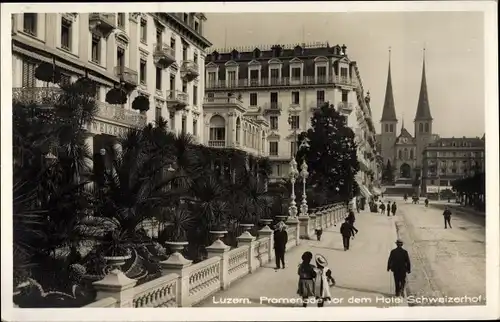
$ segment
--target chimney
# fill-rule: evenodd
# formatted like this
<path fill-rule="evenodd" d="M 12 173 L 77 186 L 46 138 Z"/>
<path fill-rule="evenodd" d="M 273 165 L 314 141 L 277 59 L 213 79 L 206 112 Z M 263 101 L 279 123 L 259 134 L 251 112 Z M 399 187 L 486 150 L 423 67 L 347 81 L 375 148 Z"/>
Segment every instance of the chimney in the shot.
<path fill-rule="evenodd" d="M 347 47 L 344 43 L 341 48 L 342 48 L 342 52 L 344 56 L 347 56 Z"/>

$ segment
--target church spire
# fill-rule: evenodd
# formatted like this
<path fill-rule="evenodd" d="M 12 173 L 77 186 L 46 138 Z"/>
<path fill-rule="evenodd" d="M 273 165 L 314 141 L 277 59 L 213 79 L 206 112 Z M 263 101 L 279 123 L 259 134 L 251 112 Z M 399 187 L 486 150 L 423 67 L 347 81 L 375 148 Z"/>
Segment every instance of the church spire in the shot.
<path fill-rule="evenodd" d="M 391 48 L 389 48 L 389 58 L 388 75 L 386 87 L 385 97 L 382 115 L 381 121 L 396 121 L 397 123 L 397 120 L 393 95 L 392 83 L 391 74 Z"/>
<path fill-rule="evenodd" d="M 417 109 L 415 117 L 415 121 L 418 120 L 432 120 L 428 98 L 426 79 L 425 64 L 425 47 L 423 50 L 423 60 L 422 75 L 420 92 L 418 102 Z"/>
<path fill-rule="evenodd" d="M 404 112 L 402 115 L 402 121 L 401 131 L 402 133 L 403 129 L 405 129 L 404 122 Z"/>

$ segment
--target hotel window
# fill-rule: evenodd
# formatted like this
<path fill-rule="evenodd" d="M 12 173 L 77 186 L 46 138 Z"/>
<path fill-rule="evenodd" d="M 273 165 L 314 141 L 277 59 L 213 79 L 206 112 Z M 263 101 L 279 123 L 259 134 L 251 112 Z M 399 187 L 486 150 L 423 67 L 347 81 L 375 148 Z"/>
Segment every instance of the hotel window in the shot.
<path fill-rule="evenodd" d="M 176 41 L 175 38 L 171 37 L 170 42 L 170 46 L 173 50 L 175 54 L 176 45 Z"/>
<path fill-rule="evenodd" d="M 228 71 L 228 84 L 229 86 L 233 85 L 232 86 L 236 85 L 236 72 L 234 71 Z"/>
<path fill-rule="evenodd" d="M 270 116 L 270 128 L 273 130 L 277 130 L 278 128 L 278 116 Z"/>
<path fill-rule="evenodd" d="M 194 27 L 195 31 L 199 32 L 199 24 L 196 20 L 194 23 Z"/>
<path fill-rule="evenodd" d="M 158 67 L 156 67 L 156 89 L 161 91 L 162 89 L 162 69 Z"/>
<path fill-rule="evenodd" d="M 257 93 L 250 93 L 250 106 L 257 106 L 258 98 Z"/>
<path fill-rule="evenodd" d="M 318 90 L 317 93 L 317 103 L 318 107 L 319 107 L 324 104 L 325 100 L 325 94 L 324 90 Z"/>
<path fill-rule="evenodd" d="M 71 45 L 72 23 L 68 20 L 62 17 L 61 22 L 61 46 L 62 48 L 67 50 L 71 50 Z"/>
<path fill-rule="evenodd" d="M 163 48 L 160 46 L 162 46 L 163 40 L 163 33 L 162 29 L 158 28 L 156 28 L 156 38 L 157 46 L 159 46 L 159 48 Z"/>
<path fill-rule="evenodd" d="M 100 63 L 101 51 L 101 39 L 98 35 L 92 34 L 91 53 L 91 61 L 99 64 Z"/>
<path fill-rule="evenodd" d="M 251 70 L 250 71 L 250 79 L 251 85 L 258 85 L 259 77 L 259 71 L 255 69 Z"/>
<path fill-rule="evenodd" d="M 294 91 L 291 93 L 292 99 L 292 104 L 298 105 L 300 100 L 300 92 L 296 91 Z"/>
<path fill-rule="evenodd" d="M 193 85 L 193 105 L 198 105 L 198 87 L 195 85 Z"/>
<path fill-rule="evenodd" d="M 292 68 L 292 79 L 295 80 L 299 80 L 301 76 L 301 68 L 299 67 L 296 67 Z"/>
<path fill-rule="evenodd" d="M 146 64 L 147 64 L 146 60 L 140 59 L 140 83 L 142 84 L 146 84 L 147 77 L 146 73 L 147 71 Z"/>
<path fill-rule="evenodd" d="M 279 76 L 279 69 L 277 68 L 274 68 L 270 69 L 270 72 L 271 84 L 277 84 Z"/>
<path fill-rule="evenodd" d="M 125 13 L 118 13 L 117 16 L 117 26 L 122 29 L 125 29 Z"/>
<path fill-rule="evenodd" d="M 348 76 L 348 69 L 343 67 L 343 68 L 340 69 L 340 73 L 342 78 L 347 78 Z"/>
<path fill-rule="evenodd" d="M 278 155 L 278 142 L 274 141 L 276 142 L 269 142 L 269 155 L 275 156 Z"/>
<path fill-rule="evenodd" d="M 147 21 L 145 19 L 141 19 L 140 26 L 140 38 L 141 42 L 147 43 Z"/>
<path fill-rule="evenodd" d="M 182 118 L 181 129 L 181 131 L 184 135 L 186 132 L 186 118 L 184 115 Z"/>
<path fill-rule="evenodd" d="M 160 120 L 160 118 L 162 115 L 161 116 L 162 112 L 161 114 L 162 109 L 160 105 L 159 107 L 158 104 L 155 108 L 155 121 L 158 123 Z"/>
<path fill-rule="evenodd" d="M 117 49 L 117 66 L 119 67 L 120 71 L 125 67 L 125 51 L 123 48 L 119 47 Z"/>
<path fill-rule="evenodd" d="M 316 72 L 317 70 L 317 78 L 318 82 L 323 83 L 327 82 L 326 81 L 326 67 L 320 66 L 322 67 L 317 67 Z"/>
<path fill-rule="evenodd" d="M 187 60 L 188 58 L 187 59 L 188 54 L 187 56 L 187 51 L 188 49 L 186 44 L 183 44 L 182 53 L 182 57 L 183 61 Z"/>
<path fill-rule="evenodd" d="M 193 119 L 193 125 L 192 123 L 193 127 L 193 136 L 197 136 L 197 119 Z"/>
<path fill-rule="evenodd" d="M 195 52 L 194 51 L 193 58 L 194 63 L 198 64 L 198 54 Z"/>
<path fill-rule="evenodd" d="M 225 127 L 221 124 L 215 124 L 211 126 L 209 132 L 209 140 L 212 141 L 225 141 Z"/>
<path fill-rule="evenodd" d="M 186 23 L 188 23 L 189 17 L 188 13 L 184 13 L 183 16 L 183 21 Z"/>
<path fill-rule="evenodd" d="M 184 81 L 182 83 L 182 91 L 183 93 L 187 93 L 187 83 L 188 82 Z"/>
<path fill-rule="evenodd" d="M 348 91 L 344 90 L 342 92 L 342 102 L 348 102 Z"/>
<path fill-rule="evenodd" d="M 59 84 L 63 86 L 69 86 L 71 83 L 71 76 L 63 73 L 61 73 L 61 80 Z"/>
<path fill-rule="evenodd" d="M 299 129 L 300 121 L 299 115 L 292 115 L 291 118 L 291 129 Z"/>
<path fill-rule="evenodd" d="M 173 96 L 176 88 L 175 87 L 175 75 L 170 75 L 170 98 L 171 98 L 175 97 Z"/>
<path fill-rule="evenodd" d="M 33 63 L 26 61 L 22 61 L 22 87 L 28 87 L 28 88 L 37 86 L 36 85 L 35 70 L 37 66 L 35 63 Z"/>
<path fill-rule="evenodd" d="M 37 13 L 24 13 L 23 16 L 23 31 L 31 35 L 36 36 L 37 30 Z"/>

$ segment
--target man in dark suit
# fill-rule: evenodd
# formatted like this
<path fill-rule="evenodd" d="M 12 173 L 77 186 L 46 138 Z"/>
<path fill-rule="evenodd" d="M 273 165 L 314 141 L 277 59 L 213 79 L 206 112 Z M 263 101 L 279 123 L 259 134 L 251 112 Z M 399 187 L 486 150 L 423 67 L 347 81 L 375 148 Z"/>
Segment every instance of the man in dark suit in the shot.
<path fill-rule="evenodd" d="M 387 213 L 387 216 L 390 216 L 391 208 L 391 204 L 389 200 L 387 203 L 386 209 Z"/>
<path fill-rule="evenodd" d="M 403 243 L 399 238 L 396 242 L 397 248 L 393 249 L 390 253 L 387 266 L 387 271 L 392 271 L 394 276 L 395 286 L 395 290 L 396 296 L 404 296 L 404 289 L 406 281 L 406 274 L 411 273 L 411 265 L 409 255 L 407 251 L 402 248 Z"/>
<path fill-rule="evenodd" d="M 280 265 L 285 270 L 285 259 L 286 245 L 288 241 L 288 237 L 287 233 L 285 229 L 286 225 L 281 221 L 277 225 L 274 234 L 274 245 L 276 265 L 276 269 L 281 269 Z"/>
<path fill-rule="evenodd" d="M 345 218 L 345 222 L 341 225 L 340 230 L 342 237 L 343 241 L 344 251 L 345 251 L 349 250 L 350 238 L 355 235 L 355 233 L 358 233 L 358 231 L 350 222 L 348 218 Z"/>
<path fill-rule="evenodd" d="M 452 226 L 451 225 L 451 212 L 448 206 L 446 206 L 444 212 L 443 212 L 445 227 L 446 230 L 448 225 L 449 226 L 451 230 Z"/>

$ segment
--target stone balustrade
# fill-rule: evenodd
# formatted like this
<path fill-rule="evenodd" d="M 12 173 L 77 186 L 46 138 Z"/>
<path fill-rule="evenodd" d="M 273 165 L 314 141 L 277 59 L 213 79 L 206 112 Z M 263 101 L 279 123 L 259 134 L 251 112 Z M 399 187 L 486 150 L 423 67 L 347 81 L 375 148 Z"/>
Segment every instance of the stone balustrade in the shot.
<path fill-rule="evenodd" d="M 207 247 L 208 259 L 195 264 L 183 257 L 178 251 L 173 253 L 166 261 L 160 262 L 162 269 L 162 276 L 146 283 L 136 286 L 137 281 L 126 277 L 119 269 L 114 269 L 100 281 L 94 282 L 94 286 L 97 292 L 96 301 L 85 307 L 113 308 L 128 307 L 138 308 L 165 307 L 189 307 L 197 304 L 220 290 L 228 288 L 233 283 L 251 273 L 274 258 L 273 243 L 273 230 L 267 225 L 258 231 L 258 237 L 253 236 L 246 230 L 238 239 L 238 247 L 231 249 L 219 239 Z M 312 239 L 316 229 L 324 229 L 341 222 L 348 214 L 347 204 L 338 203 L 314 209 L 310 209 L 308 214 L 303 214 L 295 218 L 289 218 L 286 222 L 288 235 L 287 250 L 299 245 L 301 239 Z"/>

